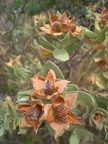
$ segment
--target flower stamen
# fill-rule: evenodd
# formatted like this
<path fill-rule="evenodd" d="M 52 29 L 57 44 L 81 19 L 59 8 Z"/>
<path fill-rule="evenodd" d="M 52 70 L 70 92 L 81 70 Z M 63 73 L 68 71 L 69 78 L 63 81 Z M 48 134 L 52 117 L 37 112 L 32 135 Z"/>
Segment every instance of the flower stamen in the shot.
<path fill-rule="evenodd" d="M 67 119 L 68 118 L 69 118 L 68 110 L 65 106 L 61 105 L 58 105 L 54 110 L 54 115 L 57 123 L 65 123 Z"/>
<path fill-rule="evenodd" d="M 28 108 L 27 111 L 26 115 L 27 113 L 27 115 L 30 119 L 35 121 L 39 119 L 40 115 L 40 110 L 36 107 L 32 108 Z"/>
<path fill-rule="evenodd" d="M 61 28 L 62 28 L 62 24 L 58 21 L 57 21 L 53 23 L 52 27 L 55 32 L 60 32 Z"/>

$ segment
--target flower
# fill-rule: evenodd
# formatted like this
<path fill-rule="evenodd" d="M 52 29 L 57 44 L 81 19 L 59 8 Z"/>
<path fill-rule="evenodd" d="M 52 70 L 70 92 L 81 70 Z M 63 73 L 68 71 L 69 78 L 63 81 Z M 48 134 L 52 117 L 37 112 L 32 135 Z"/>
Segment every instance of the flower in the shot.
<path fill-rule="evenodd" d="M 42 14 L 38 15 L 34 15 L 33 18 L 34 25 L 37 26 L 38 23 L 44 23 L 45 19 L 45 16 Z"/>
<path fill-rule="evenodd" d="M 104 8 L 101 14 L 95 14 L 96 17 L 99 22 L 100 24 L 101 22 L 104 26 L 108 26 L 108 10 L 105 8 Z"/>
<path fill-rule="evenodd" d="M 104 58 L 100 57 L 96 58 L 94 58 L 94 60 L 99 68 L 102 69 L 104 69 L 106 67 L 107 63 Z"/>
<path fill-rule="evenodd" d="M 69 127 L 69 123 L 74 124 L 81 124 L 78 121 L 78 120 L 77 116 L 70 111 L 69 108 L 73 107 L 73 106 L 76 101 L 78 94 L 76 93 L 72 93 L 74 94 L 66 94 L 66 96 L 64 97 L 59 96 L 54 100 L 52 104 L 46 104 L 44 109 L 45 111 L 44 116 L 47 121 L 49 121 L 50 125 L 55 131 L 55 139 L 57 139 L 63 131 L 63 130 L 68 128 Z"/>
<path fill-rule="evenodd" d="M 44 105 L 41 100 L 38 99 L 34 101 L 29 101 L 32 103 L 28 104 L 24 104 L 20 105 L 17 106 L 18 110 L 22 112 L 24 114 L 22 118 L 21 122 L 19 126 L 21 127 L 19 128 L 29 127 L 33 127 L 36 133 L 37 133 L 37 131 L 42 122 L 41 117 L 44 111 L 43 112 L 43 107 Z"/>
<path fill-rule="evenodd" d="M 38 49 L 39 54 L 41 58 L 46 58 L 52 55 L 52 51 L 49 50 L 44 48 L 45 47 L 39 46 Z"/>
<path fill-rule="evenodd" d="M 75 19 L 76 18 L 72 18 L 74 19 L 68 20 L 68 26 L 67 31 L 69 32 L 74 36 L 80 35 L 81 34 L 82 26 L 76 26 Z"/>
<path fill-rule="evenodd" d="M 100 44 L 96 43 L 96 41 L 92 39 L 90 39 L 86 37 L 84 38 L 85 42 L 86 43 L 88 43 L 86 44 L 96 50 L 100 51 L 105 49 L 107 46 L 107 44 L 105 40 L 101 43 Z"/>
<path fill-rule="evenodd" d="M 56 79 L 56 75 L 54 71 L 51 69 L 48 71 L 48 73 L 45 78 L 40 76 L 39 76 L 32 78 L 31 79 L 32 85 L 33 83 L 33 88 L 37 90 L 34 90 L 32 94 L 33 95 L 35 95 L 39 98 L 45 98 L 50 99 L 59 93 L 61 93 L 65 90 L 64 89 L 69 82 L 70 81 L 64 80 L 62 80 Z"/>
<path fill-rule="evenodd" d="M 66 14 L 66 13 L 65 11 L 62 15 L 58 16 L 54 14 L 50 14 L 49 12 L 49 18 L 50 24 L 45 24 L 44 26 L 40 27 L 41 30 L 48 34 L 56 36 L 59 35 L 61 35 L 66 31 L 67 27 L 68 18 Z"/>
<path fill-rule="evenodd" d="M 92 120 L 95 124 L 98 129 L 99 122 L 103 122 L 105 119 L 105 114 L 103 112 L 97 111 L 93 114 L 92 119 Z"/>
<path fill-rule="evenodd" d="M 5 101 L 2 102 L 2 106 L 6 108 L 8 108 L 8 103 L 12 103 L 12 100 L 10 96 L 7 96 Z"/>
<path fill-rule="evenodd" d="M 9 58 L 9 62 L 7 63 L 6 63 L 9 67 L 13 68 L 14 64 L 16 64 L 21 65 L 20 60 L 22 56 L 20 55 L 19 55 L 15 58 L 17 59 L 11 58 Z"/>

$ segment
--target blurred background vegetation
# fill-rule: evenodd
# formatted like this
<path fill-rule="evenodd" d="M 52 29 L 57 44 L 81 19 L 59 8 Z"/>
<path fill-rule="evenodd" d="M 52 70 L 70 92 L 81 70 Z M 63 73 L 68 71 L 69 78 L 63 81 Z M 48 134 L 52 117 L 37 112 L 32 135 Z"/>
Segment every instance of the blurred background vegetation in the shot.
<path fill-rule="evenodd" d="M 93 14 L 94 12 L 101 13 L 103 7 L 108 8 L 108 0 L 0 0 L 0 96 L 0 100 L 4 100 L 8 94 L 15 102 L 17 94 L 20 91 L 28 90 L 31 88 L 31 84 L 29 80 L 30 77 L 39 72 L 46 61 L 50 60 L 59 66 L 65 76 L 65 78 L 71 80 L 75 84 L 84 89 L 91 88 L 91 83 L 87 80 L 87 76 L 89 76 L 91 71 L 95 69 L 96 65 L 92 66 L 93 62 L 92 57 L 96 54 L 94 50 L 91 55 L 84 56 L 81 51 L 77 54 L 72 61 L 65 62 L 61 62 L 56 60 L 52 57 L 45 58 L 40 57 L 39 53 L 36 46 L 37 45 L 36 40 L 38 41 L 38 37 L 43 34 L 38 28 L 44 24 L 49 22 L 48 17 L 48 12 L 52 13 L 56 13 L 58 11 L 62 13 L 66 11 L 68 16 L 73 17 L 75 16 L 76 20 L 78 24 L 93 30 L 94 19 Z M 29 130 L 26 135 L 18 135 L 18 129 L 12 133 L 7 132 L 1 140 L 0 144 L 35 144 L 33 143 L 40 144 L 68 144 L 69 142 L 70 133 L 65 131 L 65 135 L 61 137 L 59 142 L 55 142 L 52 136 L 48 133 L 48 129 L 44 128 L 44 122 L 37 135 L 34 135 L 33 131 Z M 22 77 L 24 78 L 20 79 L 12 73 L 14 71 L 5 64 L 9 62 L 9 58 L 11 57 L 15 59 L 18 55 L 22 55 L 21 62 L 24 68 L 28 70 L 26 77 L 24 77 L 25 73 L 23 71 Z M 83 137 L 80 144 L 91 144 L 91 142 L 87 142 Z M 95 140 L 93 144 L 102 144 L 101 141 Z M 80 57 L 77 56 L 80 52 Z M 95 133 L 98 135 L 97 130 Z M 95 85 L 92 89 L 95 89 Z M 89 68 L 88 66 L 89 63 Z"/>

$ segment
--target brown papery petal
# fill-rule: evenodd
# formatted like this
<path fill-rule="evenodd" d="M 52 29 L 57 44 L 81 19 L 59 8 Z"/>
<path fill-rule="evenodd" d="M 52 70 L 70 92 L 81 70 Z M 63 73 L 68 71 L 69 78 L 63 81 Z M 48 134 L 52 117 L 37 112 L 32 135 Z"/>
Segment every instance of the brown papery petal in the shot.
<path fill-rule="evenodd" d="M 55 82 L 55 88 L 57 88 L 59 93 L 61 93 L 65 90 L 64 89 L 70 81 L 64 80 L 57 80 L 59 81 Z"/>
<path fill-rule="evenodd" d="M 41 89 L 43 84 L 43 81 L 39 79 L 38 80 L 38 76 L 37 78 L 32 78 L 30 79 L 32 83 L 33 87 L 33 88 L 37 89 Z"/>
<path fill-rule="evenodd" d="M 75 24 L 75 18 L 74 18 L 70 20 L 69 21 L 69 26 L 71 26 L 71 25 Z"/>
<path fill-rule="evenodd" d="M 54 100 L 54 101 L 52 105 L 53 109 L 54 109 L 59 105 L 64 105 L 65 103 L 65 101 L 63 97 L 59 96 Z"/>
<path fill-rule="evenodd" d="M 52 108 L 53 107 L 51 107 L 48 112 L 46 119 L 47 120 L 50 122 L 54 122 L 55 121 L 54 112 Z"/>
<path fill-rule="evenodd" d="M 65 12 L 60 16 L 59 21 L 60 22 L 63 24 L 67 24 L 68 20 L 68 18 L 66 14 L 66 12 Z"/>
<path fill-rule="evenodd" d="M 27 127 L 32 127 L 31 121 L 26 117 L 28 116 L 23 116 L 23 117 L 19 126 L 22 128 Z"/>
<path fill-rule="evenodd" d="M 62 24 L 61 32 L 65 32 L 67 30 L 68 26 L 67 24 Z"/>
<path fill-rule="evenodd" d="M 36 90 L 32 92 L 31 97 L 35 96 L 34 95 L 39 98 L 45 98 L 46 95 L 41 91 L 43 90 Z M 33 99 L 33 98 L 32 97 L 32 99 Z"/>
<path fill-rule="evenodd" d="M 31 95 L 30 97 L 31 105 L 34 106 L 38 105 L 43 106 L 44 105 L 42 101 L 39 99 L 34 99 Z"/>
<path fill-rule="evenodd" d="M 77 32 L 81 32 L 82 28 L 82 26 L 76 26 L 76 30 Z"/>
<path fill-rule="evenodd" d="M 35 122 L 33 123 L 33 127 L 37 135 L 38 128 L 40 127 L 40 126 L 42 122 L 40 121 Z"/>
<path fill-rule="evenodd" d="M 100 19 L 100 15 L 96 13 L 95 15 L 98 21 L 102 20 Z"/>
<path fill-rule="evenodd" d="M 59 33 L 54 33 L 51 35 L 58 36 L 59 36 L 63 34 L 63 32 L 57 32 Z"/>
<path fill-rule="evenodd" d="M 101 14 L 102 16 L 106 14 L 108 14 L 108 10 L 105 8 L 104 8 Z"/>
<path fill-rule="evenodd" d="M 78 95 L 78 93 L 74 93 L 72 94 L 66 94 L 65 99 L 65 106 L 69 108 L 73 107 L 77 99 Z"/>
<path fill-rule="evenodd" d="M 47 77 L 46 75 L 45 81 L 49 81 L 53 83 L 55 82 L 56 77 L 55 73 L 51 68 L 48 72 Z"/>
<path fill-rule="evenodd" d="M 64 129 L 66 129 L 70 126 L 68 124 L 64 123 L 65 124 L 60 124 L 53 122 L 51 122 L 50 125 L 55 131 L 55 133 L 54 137 L 56 141 L 58 137 L 63 133 Z"/>
<path fill-rule="evenodd" d="M 45 78 L 40 76 L 38 76 L 38 79 L 42 81 L 45 81 Z"/>
<path fill-rule="evenodd" d="M 77 116 L 71 112 L 69 111 L 68 115 L 70 116 L 66 119 L 67 124 L 68 123 L 75 124 L 80 124 L 80 122 L 78 120 Z"/>
<path fill-rule="evenodd" d="M 52 110 L 49 109 L 52 109 L 52 104 L 46 104 L 44 107 L 44 112 L 40 119 L 42 120 L 46 120 L 50 121 L 51 119 L 51 122 L 53 118 L 52 117 L 52 112 L 53 114 Z"/>
<path fill-rule="evenodd" d="M 19 62 L 22 57 L 22 55 L 18 55 L 15 60 L 18 62 Z"/>
<path fill-rule="evenodd" d="M 51 26 L 52 26 L 54 22 L 58 21 L 58 17 L 54 14 L 50 14 L 49 12 L 49 19 Z"/>
<path fill-rule="evenodd" d="M 41 29 L 41 30 L 46 33 L 51 35 L 52 33 L 52 28 L 50 28 L 52 27 L 48 28 L 44 26 L 39 28 Z"/>
<path fill-rule="evenodd" d="M 20 110 L 22 112 L 26 112 L 27 110 L 27 108 L 31 107 L 31 104 L 22 104 L 24 105 L 19 105 L 17 106 L 18 110 Z"/>

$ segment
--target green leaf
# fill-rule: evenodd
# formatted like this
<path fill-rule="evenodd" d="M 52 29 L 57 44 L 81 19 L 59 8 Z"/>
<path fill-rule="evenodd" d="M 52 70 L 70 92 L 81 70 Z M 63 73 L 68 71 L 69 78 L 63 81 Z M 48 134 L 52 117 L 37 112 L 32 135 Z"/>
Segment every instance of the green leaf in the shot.
<path fill-rule="evenodd" d="M 13 120 L 13 130 L 16 130 L 17 124 L 17 118 L 16 116 Z"/>
<path fill-rule="evenodd" d="M 4 126 L 6 130 L 10 130 L 11 132 L 11 120 L 7 118 L 4 123 Z"/>
<path fill-rule="evenodd" d="M 6 108 L 3 107 L 3 105 L 1 109 L 0 110 L 0 124 L 1 122 L 1 121 L 5 121 L 6 117 Z"/>
<path fill-rule="evenodd" d="M 73 84 L 68 84 L 65 89 L 65 93 L 70 93 L 72 91 L 78 91 L 79 89 L 77 85 Z"/>
<path fill-rule="evenodd" d="M 70 40 L 69 42 L 64 44 L 63 47 L 68 53 L 71 53 L 76 50 L 79 46 L 81 42 L 81 39 L 79 37 L 75 37 L 71 39 Z"/>
<path fill-rule="evenodd" d="M 108 109 L 108 97 L 97 96 L 96 99 L 95 97 L 97 104 L 98 102 L 98 107 L 101 108 L 102 108 L 106 110 Z"/>
<path fill-rule="evenodd" d="M 84 33 L 86 37 L 93 39 L 96 39 L 98 35 L 95 33 L 91 31 L 86 28 L 85 28 L 83 32 Z"/>
<path fill-rule="evenodd" d="M 84 137 L 86 139 L 90 141 L 93 141 L 93 134 L 88 130 L 84 127 L 79 127 L 76 131 L 76 132 L 80 137 Z"/>
<path fill-rule="evenodd" d="M 107 130 L 105 137 L 105 139 L 108 143 L 108 131 Z"/>
<path fill-rule="evenodd" d="M 101 130 L 102 130 L 103 126 L 103 122 L 101 121 L 99 121 L 98 125 L 98 129 Z"/>
<path fill-rule="evenodd" d="M 98 74 L 96 77 L 96 82 L 97 86 L 98 86 L 103 89 L 106 89 L 108 86 L 108 80 L 103 76 L 103 72 L 104 72 L 108 71 L 108 69 L 104 69 L 106 70 L 103 70 L 99 73 Z"/>
<path fill-rule="evenodd" d="M 46 125 L 50 134 L 52 135 L 56 134 L 55 133 L 54 129 L 52 129 L 48 121 L 46 121 Z"/>
<path fill-rule="evenodd" d="M 31 77 L 33 76 L 33 72 L 30 71 L 26 69 L 21 67 L 20 69 L 21 75 L 21 77 L 25 79 L 26 80 L 27 80 Z"/>
<path fill-rule="evenodd" d="M 62 40 L 59 41 L 64 45 L 68 42 L 69 42 L 70 38 L 70 34 L 71 33 L 67 32 Z"/>
<path fill-rule="evenodd" d="M 21 75 L 21 71 L 20 70 L 21 66 L 17 64 L 16 63 L 13 67 L 13 69 L 15 76 L 20 77 Z"/>
<path fill-rule="evenodd" d="M 19 132 L 17 133 L 20 134 L 24 134 L 24 136 L 27 132 L 27 128 L 21 128 Z"/>
<path fill-rule="evenodd" d="M 39 39 L 39 44 L 41 45 L 46 49 L 53 51 L 55 48 L 52 44 L 43 37 L 41 36 Z"/>
<path fill-rule="evenodd" d="M 8 105 L 9 114 L 15 117 L 16 115 L 16 110 L 15 106 L 11 101 L 11 103 L 7 101 Z"/>
<path fill-rule="evenodd" d="M 55 74 L 56 72 L 56 77 L 60 79 L 64 79 L 64 77 L 61 71 L 58 66 L 53 63 L 54 62 L 48 61 L 47 61 L 42 70 L 40 75 L 44 77 L 46 77 L 47 74 L 50 69 L 54 70 Z"/>
<path fill-rule="evenodd" d="M 2 126 L 1 128 L 0 126 L 0 137 L 2 137 L 4 135 L 5 131 L 5 129 L 3 125 Z"/>
<path fill-rule="evenodd" d="M 18 88 L 19 87 L 19 83 L 16 82 L 11 79 L 8 79 L 8 85 L 10 90 L 14 90 Z"/>
<path fill-rule="evenodd" d="M 25 96 L 21 98 L 16 101 L 16 103 L 23 104 L 29 103 L 29 96 Z"/>
<path fill-rule="evenodd" d="M 79 144 L 80 138 L 77 134 L 71 134 L 70 140 L 70 144 Z"/>
<path fill-rule="evenodd" d="M 62 49 L 55 49 L 53 52 L 53 56 L 57 59 L 62 61 L 66 61 L 69 60 L 69 55 L 65 49 L 61 48 Z"/>
<path fill-rule="evenodd" d="M 97 37 L 95 42 L 99 44 L 101 44 L 105 39 L 105 32 L 103 33 L 101 32 L 98 37 Z"/>
<path fill-rule="evenodd" d="M 95 26 L 95 32 L 97 33 L 101 30 L 97 19 L 96 19 L 94 24 Z"/>
<path fill-rule="evenodd" d="M 78 97 L 75 104 L 76 105 L 81 104 L 79 105 L 89 106 L 90 105 L 95 106 L 95 101 L 93 97 L 89 94 L 85 92 L 79 91 L 78 93 Z M 75 92 L 75 91 L 74 90 L 74 92 Z"/>
<path fill-rule="evenodd" d="M 18 94 L 18 99 L 19 99 L 26 96 L 29 97 L 31 93 L 33 90 L 34 89 L 32 89 L 28 91 L 20 92 Z"/>

